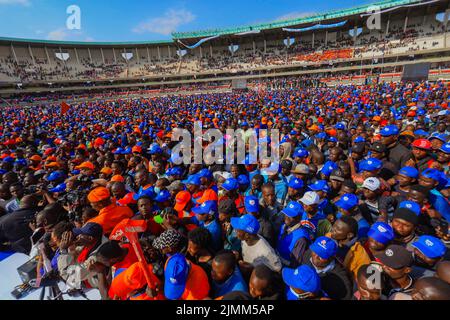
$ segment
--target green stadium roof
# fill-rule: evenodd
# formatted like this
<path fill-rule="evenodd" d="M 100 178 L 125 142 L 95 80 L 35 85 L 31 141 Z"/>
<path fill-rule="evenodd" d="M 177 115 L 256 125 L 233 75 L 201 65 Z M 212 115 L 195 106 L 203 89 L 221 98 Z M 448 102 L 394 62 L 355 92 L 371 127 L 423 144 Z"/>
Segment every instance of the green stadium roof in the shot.
<path fill-rule="evenodd" d="M 132 46 L 141 45 L 149 45 L 168 44 L 172 44 L 175 42 L 172 40 L 160 40 L 156 41 L 134 42 L 89 42 L 67 41 L 41 40 L 31 39 L 14 38 L 4 37 L 0 37 L 0 41 L 13 42 L 33 43 L 38 44 L 62 45 L 69 45 L 100 46 L 123 46 L 128 45 Z"/>
<path fill-rule="evenodd" d="M 228 35 L 259 30 L 266 30 L 280 28 L 309 23 L 319 22 L 324 20 L 341 18 L 357 14 L 366 13 L 371 6 L 379 6 L 381 10 L 391 8 L 397 6 L 411 4 L 421 2 L 421 0 L 387 0 L 379 2 L 341 10 L 337 10 L 322 14 L 318 14 L 300 18 L 272 22 L 270 23 L 230 28 L 209 30 L 189 32 L 176 32 L 172 33 L 172 36 L 175 40 L 182 39 L 201 38 L 222 35 Z"/>

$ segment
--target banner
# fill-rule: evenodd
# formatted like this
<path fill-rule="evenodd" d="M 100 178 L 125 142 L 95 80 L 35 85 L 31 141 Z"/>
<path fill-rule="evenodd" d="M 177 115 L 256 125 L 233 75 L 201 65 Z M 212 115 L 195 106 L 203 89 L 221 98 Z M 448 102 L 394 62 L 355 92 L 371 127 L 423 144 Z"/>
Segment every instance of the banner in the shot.
<path fill-rule="evenodd" d="M 198 47 L 202 44 L 210 40 L 220 37 L 220 35 L 215 35 L 217 36 L 214 36 L 202 39 L 195 44 L 191 46 L 185 44 L 180 40 L 178 40 L 178 43 L 182 44 L 184 46 L 189 49 L 194 49 Z"/>
<path fill-rule="evenodd" d="M 281 29 L 284 31 L 291 32 L 304 32 L 314 30 L 318 30 L 332 28 L 340 27 L 344 26 L 347 22 L 347 20 L 343 21 L 338 23 L 325 25 L 319 24 L 312 26 L 304 28 L 296 29 L 285 28 Z"/>

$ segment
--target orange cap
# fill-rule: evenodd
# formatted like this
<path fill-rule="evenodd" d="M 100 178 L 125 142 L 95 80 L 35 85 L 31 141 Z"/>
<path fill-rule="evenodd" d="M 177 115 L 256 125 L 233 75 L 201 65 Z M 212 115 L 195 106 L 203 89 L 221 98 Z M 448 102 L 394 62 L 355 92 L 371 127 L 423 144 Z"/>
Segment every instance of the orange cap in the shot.
<path fill-rule="evenodd" d="M 100 173 L 102 173 L 108 175 L 112 174 L 112 169 L 108 167 L 105 167 L 101 169 Z"/>
<path fill-rule="evenodd" d="M 94 164 L 90 163 L 92 162 L 86 161 L 88 162 L 83 162 L 83 163 L 76 167 L 76 169 L 85 169 L 94 170 L 95 168 Z"/>
<path fill-rule="evenodd" d="M 32 155 L 34 156 L 30 157 L 30 160 L 33 161 L 42 161 L 42 158 L 38 155 Z"/>
<path fill-rule="evenodd" d="M 51 162 L 51 163 L 45 165 L 45 167 L 50 168 L 58 168 L 60 167 L 59 163 L 55 162 Z"/>
<path fill-rule="evenodd" d="M 112 177 L 110 181 L 113 182 L 124 182 L 125 180 L 123 176 L 119 175 L 116 175 Z"/>
<path fill-rule="evenodd" d="M 381 121 L 381 117 L 379 116 L 375 116 L 371 119 L 374 121 L 379 121 L 377 122 Z"/>
<path fill-rule="evenodd" d="M 142 148 L 139 146 L 134 146 L 132 149 L 132 153 L 136 153 L 134 152 L 140 153 L 142 152 Z"/>
<path fill-rule="evenodd" d="M 106 199 L 110 198 L 110 193 L 107 188 L 103 187 L 98 187 L 91 191 L 88 195 L 88 201 L 92 203 L 98 202 Z"/>
<path fill-rule="evenodd" d="M 175 203 L 174 210 L 178 212 L 179 212 L 183 210 L 189 201 L 191 201 L 191 194 L 187 191 L 181 191 L 176 195 L 175 199 L 176 205 Z"/>
<path fill-rule="evenodd" d="M 54 156 L 50 156 L 46 158 L 46 161 L 55 162 L 57 161 L 57 158 Z"/>

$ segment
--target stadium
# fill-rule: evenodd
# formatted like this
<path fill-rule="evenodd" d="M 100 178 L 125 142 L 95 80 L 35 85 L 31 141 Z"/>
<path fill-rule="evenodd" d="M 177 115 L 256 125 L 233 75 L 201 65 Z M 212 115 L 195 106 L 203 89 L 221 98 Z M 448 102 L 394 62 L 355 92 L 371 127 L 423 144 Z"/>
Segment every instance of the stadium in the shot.
<path fill-rule="evenodd" d="M 269 308 L 242 306 L 232 310 L 254 310 L 256 314 L 280 311 L 279 300 L 450 300 L 450 95 L 450 0 L 384 0 L 354 7 L 241 26 L 193 31 L 172 31 L 169 40 L 114 42 L 72 41 L 0 37 L 0 267 L 0 300 L 241 300 L 270 302 Z M 186 316 L 190 306 L 174 304 Z M 195 311 L 208 316 L 210 308 Z"/>

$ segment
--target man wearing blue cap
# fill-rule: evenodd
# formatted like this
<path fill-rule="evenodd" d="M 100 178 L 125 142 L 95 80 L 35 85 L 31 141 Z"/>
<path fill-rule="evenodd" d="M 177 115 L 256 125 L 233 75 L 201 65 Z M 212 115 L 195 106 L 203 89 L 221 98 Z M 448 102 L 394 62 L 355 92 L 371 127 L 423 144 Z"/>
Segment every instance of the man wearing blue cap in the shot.
<path fill-rule="evenodd" d="M 277 251 L 284 266 L 294 268 L 298 266 L 303 256 L 309 245 L 311 239 L 310 232 L 303 227 L 301 223 L 302 218 L 305 213 L 301 204 L 292 200 L 282 211 L 285 216 L 284 223 L 281 228 L 277 244 Z"/>
<path fill-rule="evenodd" d="M 411 245 L 414 249 L 413 253 L 414 261 L 412 268 L 411 276 L 416 279 L 435 276 L 437 263 L 443 260 L 445 255 L 446 255 L 447 249 L 444 243 L 439 239 L 433 236 L 429 235 L 423 235 L 418 238 L 417 241 L 413 242 Z"/>
<path fill-rule="evenodd" d="M 195 205 L 199 204 L 198 200 L 199 201 L 202 195 L 202 192 L 200 191 L 201 183 L 200 177 L 198 174 L 194 174 L 187 177 L 187 179 L 182 181 L 185 185 L 187 190 L 187 192 L 188 190 L 192 197 L 192 201 Z"/>
<path fill-rule="evenodd" d="M 277 200 L 275 193 L 275 187 L 271 184 L 264 184 L 262 187 L 262 196 L 259 201 L 259 205 L 261 214 L 267 218 L 272 225 L 274 230 L 275 234 L 278 234 L 282 224 L 284 223 L 284 216 L 281 212 L 283 208 L 282 204 Z"/>
<path fill-rule="evenodd" d="M 216 201 L 207 201 L 192 209 L 192 212 L 196 215 L 191 218 L 185 218 L 181 221 L 189 220 L 188 221 L 202 227 L 206 228 L 211 234 L 213 242 L 212 246 L 214 250 L 218 251 L 223 248 L 222 235 L 222 230 L 220 225 L 217 220 L 218 210 Z"/>
<path fill-rule="evenodd" d="M 444 144 L 436 151 L 437 158 L 435 159 L 442 169 L 444 173 L 448 176 L 450 175 L 450 142 L 448 142 Z"/>
<path fill-rule="evenodd" d="M 365 238 L 370 227 L 370 225 L 364 217 L 363 217 L 358 205 L 360 200 L 353 194 L 343 194 L 340 198 L 335 204 L 339 211 L 336 217 L 339 218 L 343 215 L 352 216 L 358 223 L 358 238 Z"/>
<path fill-rule="evenodd" d="M 398 183 L 394 186 L 394 190 L 391 195 L 398 197 L 401 199 L 405 199 L 409 192 L 410 187 L 416 183 L 419 176 L 419 172 L 416 168 L 407 166 L 400 169 L 398 173 L 395 178 Z"/>
<path fill-rule="evenodd" d="M 424 187 L 429 189 L 430 191 L 428 196 L 428 200 L 432 207 L 443 217 L 448 221 L 450 221 L 450 204 L 448 200 L 438 189 L 442 190 L 444 187 L 441 186 L 448 184 L 448 180 L 442 171 L 435 169 L 430 168 L 421 172 L 419 179 L 419 184 Z"/>
<path fill-rule="evenodd" d="M 336 260 L 337 246 L 336 242 L 332 239 L 328 237 L 319 237 L 310 245 L 309 249 L 305 254 L 303 258 L 303 264 L 307 265 L 314 268 L 321 279 L 321 288 L 327 295 L 329 297 L 334 300 L 350 300 L 352 293 L 352 284 L 347 274 L 347 272 L 340 263 Z"/>
<path fill-rule="evenodd" d="M 257 218 L 260 226 L 258 234 L 263 237 L 268 241 L 271 246 L 275 246 L 276 241 L 276 237 L 274 229 L 272 225 L 266 217 L 261 214 L 259 206 L 259 201 L 257 197 L 253 196 L 245 196 L 245 209 L 246 213 L 251 214 Z"/>
<path fill-rule="evenodd" d="M 244 198 L 239 192 L 239 184 L 237 179 L 233 178 L 229 178 L 225 180 L 225 182 L 219 187 L 223 190 L 223 194 L 220 198 L 219 196 L 219 201 L 226 200 L 224 199 L 229 199 L 233 200 L 236 206 L 236 207 L 241 214 L 243 213 L 245 208 L 243 207 L 245 206 L 244 202 Z"/>
<path fill-rule="evenodd" d="M 254 266 L 264 264 L 272 270 L 278 272 L 281 270 L 282 266 L 280 259 L 273 248 L 270 245 L 264 238 L 258 235 L 258 233 L 260 226 L 257 219 L 251 214 L 242 215 L 244 216 L 231 218 L 231 224 L 237 233 L 237 237 L 241 240 L 242 250 L 242 261 L 239 262 L 242 273 L 249 275 Z"/>
<path fill-rule="evenodd" d="M 287 286 L 286 293 L 286 300 L 319 300 L 325 295 L 321 289 L 321 280 L 315 269 L 307 265 L 303 265 L 295 269 L 287 268 L 283 268 L 282 274 L 283 280 Z"/>
<path fill-rule="evenodd" d="M 393 125 L 388 125 L 381 130 L 380 133 L 382 137 L 382 142 L 387 148 L 387 154 L 388 160 L 394 164 L 397 169 L 404 167 L 408 161 L 412 159 L 412 152 L 404 146 L 398 142 L 399 130 L 397 126 Z"/>
<path fill-rule="evenodd" d="M 304 185 L 303 180 L 293 176 L 289 181 L 288 186 L 288 193 L 283 205 L 286 206 L 289 202 L 294 201 L 298 201 L 302 196 L 304 189 Z"/>

